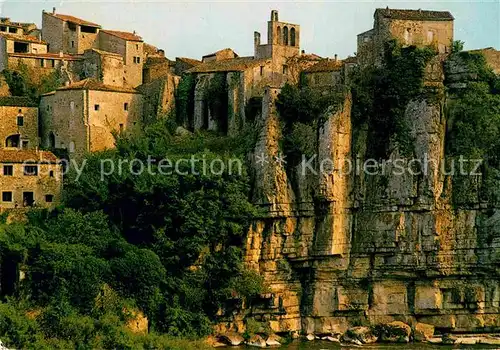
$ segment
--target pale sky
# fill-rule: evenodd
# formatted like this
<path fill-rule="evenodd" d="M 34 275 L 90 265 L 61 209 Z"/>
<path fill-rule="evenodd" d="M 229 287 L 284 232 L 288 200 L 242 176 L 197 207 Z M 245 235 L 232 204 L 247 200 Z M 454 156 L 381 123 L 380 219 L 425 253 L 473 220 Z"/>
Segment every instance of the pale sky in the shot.
<path fill-rule="evenodd" d="M 92 0 L 61 0 L 57 1 L 37 0 L 0 0 L 1 17 L 10 17 L 12 21 L 35 22 L 40 28 L 42 10 L 52 11 L 52 7 L 56 7 L 58 13 L 68 14 L 101 24 L 103 28 L 128 31 L 136 31 L 147 42 L 165 50 L 167 58 L 190 57 L 199 59 L 204 55 L 226 47 L 232 48 L 241 56 L 253 56 L 253 32 L 256 30 L 262 33 L 263 44 L 267 38 L 267 25 L 271 9 L 278 9 L 280 20 L 301 25 L 301 48 L 324 57 L 331 57 L 337 53 L 341 59 L 356 52 L 356 35 L 371 28 L 373 24 L 373 11 L 379 7 L 448 10 L 455 16 L 455 39 L 466 41 L 466 49 L 493 47 L 500 50 L 500 0 L 439 1 L 423 1 L 417 2 L 395 1 L 390 2 L 377 0 L 367 1 L 346 0 L 342 1 L 294 1 L 284 0 L 272 2 L 231 0 L 216 1 L 128 0 L 112 0 L 102 1 Z"/>

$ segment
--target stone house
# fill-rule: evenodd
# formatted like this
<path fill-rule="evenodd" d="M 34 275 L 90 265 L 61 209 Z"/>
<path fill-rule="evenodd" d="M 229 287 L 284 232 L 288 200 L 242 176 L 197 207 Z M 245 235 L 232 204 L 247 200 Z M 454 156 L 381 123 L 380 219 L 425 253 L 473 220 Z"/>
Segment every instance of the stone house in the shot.
<path fill-rule="evenodd" d="M 357 56 L 361 65 L 380 64 L 383 59 L 385 43 L 394 38 L 404 46 L 431 47 L 442 54 L 451 52 L 453 40 L 454 17 L 447 11 L 411 10 L 393 9 L 387 8 L 385 9 L 377 9 L 374 14 L 374 23 L 373 28 L 358 35 L 357 40 Z"/>
<path fill-rule="evenodd" d="M 6 33 L 14 35 L 22 35 L 24 34 L 24 30 L 23 26 L 19 23 L 15 23 L 10 21 L 10 18 L 9 18 L 3 17 L 5 18 L 0 18 L 0 33 Z"/>
<path fill-rule="evenodd" d="M 357 61 L 355 57 L 349 57 L 343 60 L 338 60 L 336 54 L 334 59 L 321 59 L 315 64 L 307 68 L 302 71 L 304 82 L 310 87 L 321 90 L 329 90 L 333 88 L 341 90 L 345 87 L 349 80 L 349 75 L 353 68 L 357 66 Z"/>
<path fill-rule="evenodd" d="M 65 149 L 71 157 L 80 158 L 88 152 L 94 152 L 114 148 L 115 144 L 114 132 L 120 133 L 127 132 L 137 132 L 141 130 L 142 114 L 142 96 L 136 89 L 106 85 L 94 79 L 86 79 L 79 82 L 60 88 L 53 92 L 43 95 L 40 103 L 41 143 L 43 147 L 50 149 Z"/>
<path fill-rule="evenodd" d="M 0 98 L 0 139 L 1 141 L 0 148 L 6 147 L 18 149 L 20 148 L 24 149 L 35 148 L 39 146 L 38 129 L 38 106 L 27 98 L 21 97 L 6 96 Z"/>
<path fill-rule="evenodd" d="M 500 51 L 496 50 L 492 47 L 482 49 L 474 50 L 469 51 L 472 53 L 479 53 L 483 55 L 488 65 L 493 71 L 496 75 L 500 75 Z"/>
<path fill-rule="evenodd" d="M 62 181 L 63 173 L 62 164 L 56 156 L 50 152 L 35 150 L 22 150 L 0 149 L 0 212 L 6 209 L 13 209 L 34 206 L 44 208 L 52 208 L 60 202 L 63 182 Z"/>
<path fill-rule="evenodd" d="M 211 54 L 205 55 L 202 58 L 202 62 L 205 63 L 214 61 L 218 61 L 227 59 L 231 59 L 239 57 L 237 53 L 235 53 L 232 49 L 228 48 L 226 48 Z"/>
<path fill-rule="evenodd" d="M 303 71 L 304 78 L 307 85 L 313 88 L 322 89 L 328 89 L 342 85 L 344 83 L 343 74 L 343 62 L 336 59 L 325 59 L 320 61 L 314 65 L 308 68 Z"/>
<path fill-rule="evenodd" d="M 123 59 L 123 85 L 134 88 L 142 84 L 143 80 L 144 50 L 144 43 L 141 37 L 134 33 L 106 30 L 101 30 L 99 33 L 99 49 L 105 51 L 121 55 Z"/>
<path fill-rule="evenodd" d="M 49 44 L 48 49 L 49 52 L 58 54 L 62 52 L 66 54 L 83 54 L 85 50 L 94 48 L 97 37 L 101 26 L 95 23 L 90 22 L 73 16 L 56 13 L 55 7 L 51 13 L 42 11 L 42 38 Z"/>
<path fill-rule="evenodd" d="M 201 61 L 194 59 L 183 57 L 176 57 L 175 65 L 174 66 L 174 70 L 175 74 L 180 76 L 181 75 L 188 70 L 202 63 Z"/>
<path fill-rule="evenodd" d="M 26 35 L 17 35 L 0 33 L 0 71 L 7 69 L 17 70 L 23 65 L 32 70 L 34 79 L 38 79 L 51 73 L 56 69 L 69 69 L 70 71 L 77 70 L 82 59 L 81 57 L 60 53 L 56 54 L 47 52 L 47 43 L 35 37 Z"/>
<path fill-rule="evenodd" d="M 82 63 L 82 66 L 74 67 L 74 72 L 80 74 L 84 78 L 93 78 L 98 79 L 106 85 L 125 86 L 134 88 L 142 84 L 142 72 L 145 55 L 144 50 L 144 44 L 142 38 L 134 33 L 102 29 L 101 25 L 72 16 L 56 13 L 54 8 L 52 13 L 42 12 L 42 37 L 47 44 L 48 52 L 56 54 L 77 56 L 81 59 L 90 61 Z M 93 66 L 98 66 L 89 73 L 88 69 Z M 122 63 L 118 60 L 116 55 L 122 56 Z"/>

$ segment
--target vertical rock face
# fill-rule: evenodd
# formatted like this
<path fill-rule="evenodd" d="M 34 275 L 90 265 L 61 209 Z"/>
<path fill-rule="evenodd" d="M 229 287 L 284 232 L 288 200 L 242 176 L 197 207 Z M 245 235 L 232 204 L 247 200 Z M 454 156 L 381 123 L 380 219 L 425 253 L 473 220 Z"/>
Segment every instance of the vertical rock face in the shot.
<path fill-rule="evenodd" d="M 415 324 L 424 323 L 445 331 L 494 331 L 500 328 L 500 282 L 496 265 L 499 261 L 498 247 L 500 243 L 500 213 L 486 209 L 477 200 L 465 206 L 451 206 L 451 184 L 444 147 L 447 120 L 444 113 L 443 74 L 440 63 L 432 62 L 426 71 L 428 84 L 435 88 L 435 93 L 410 101 L 407 105 L 404 117 L 413 149 L 412 157 L 404 157 L 397 146 L 391 147 L 392 151 L 387 161 L 370 172 L 362 168 L 367 146 L 366 130 L 355 130 L 351 122 L 351 96 L 347 94 L 343 104 L 326 112 L 323 125 L 319 128 L 317 156 L 292 169 L 275 160 L 280 158 L 281 124 L 274 105 L 279 89 L 267 89 L 260 121 L 260 137 L 254 153 L 255 184 L 254 201 L 267 210 L 265 217 L 255 222 L 248 233 L 246 248 L 246 265 L 261 273 L 270 287 L 273 307 L 266 313 L 252 316 L 269 322 L 274 331 L 301 330 L 306 333 L 341 332 L 354 325 L 399 321 Z"/>

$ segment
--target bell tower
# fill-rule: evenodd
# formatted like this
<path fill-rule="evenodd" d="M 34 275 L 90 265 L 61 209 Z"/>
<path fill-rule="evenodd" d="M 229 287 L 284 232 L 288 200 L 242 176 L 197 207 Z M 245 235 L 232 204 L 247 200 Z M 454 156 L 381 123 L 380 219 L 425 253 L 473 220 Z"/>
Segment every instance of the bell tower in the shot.
<path fill-rule="evenodd" d="M 268 22 L 267 45 L 260 45 L 260 34 L 256 33 L 254 37 L 255 51 L 255 56 L 258 58 L 269 58 L 279 56 L 288 57 L 300 54 L 300 25 L 279 21 L 279 14 L 277 10 L 272 10 L 270 18 Z"/>
<path fill-rule="evenodd" d="M 268 23 L 268 44 L 275 45 L 279 45 L 292 47 L 296 47 L 300 51 L 300 26 L 298 25 L 279 21 L 279 15 L 277 10 L 271 10 L 271 19 Z"/>

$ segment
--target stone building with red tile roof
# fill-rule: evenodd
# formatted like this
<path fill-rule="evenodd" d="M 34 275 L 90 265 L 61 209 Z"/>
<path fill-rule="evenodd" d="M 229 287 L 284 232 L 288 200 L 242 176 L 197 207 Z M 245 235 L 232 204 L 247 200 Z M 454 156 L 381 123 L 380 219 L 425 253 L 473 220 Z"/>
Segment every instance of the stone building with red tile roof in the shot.
<path fill-rule="evenodd" d="M 53 92 L 43 95 L 40 102 L 41 140 L 42 147 L 49 149 L 65 149 L 71 158 L 80 158 L 89 152 L 94 152 L 114 148 L 115 144 L 114 132 L 122 133 L 139 131 L 142 126 L 143 96 L 134 88 L 106 85 L 97 80 L 89 78 L 60 88 Z"/>
<path fill-rule="evenodd" d="M 49 208 L 53 208 L 60 203 L 62 198 L 63 172 L 62 165 L 59 159 L 52 153 L 47 151 L 31 150 L 22 150 L 4 149 L 0 148 L 0 212 L 11 209 L 20 209 L 28 207 Z"/>

